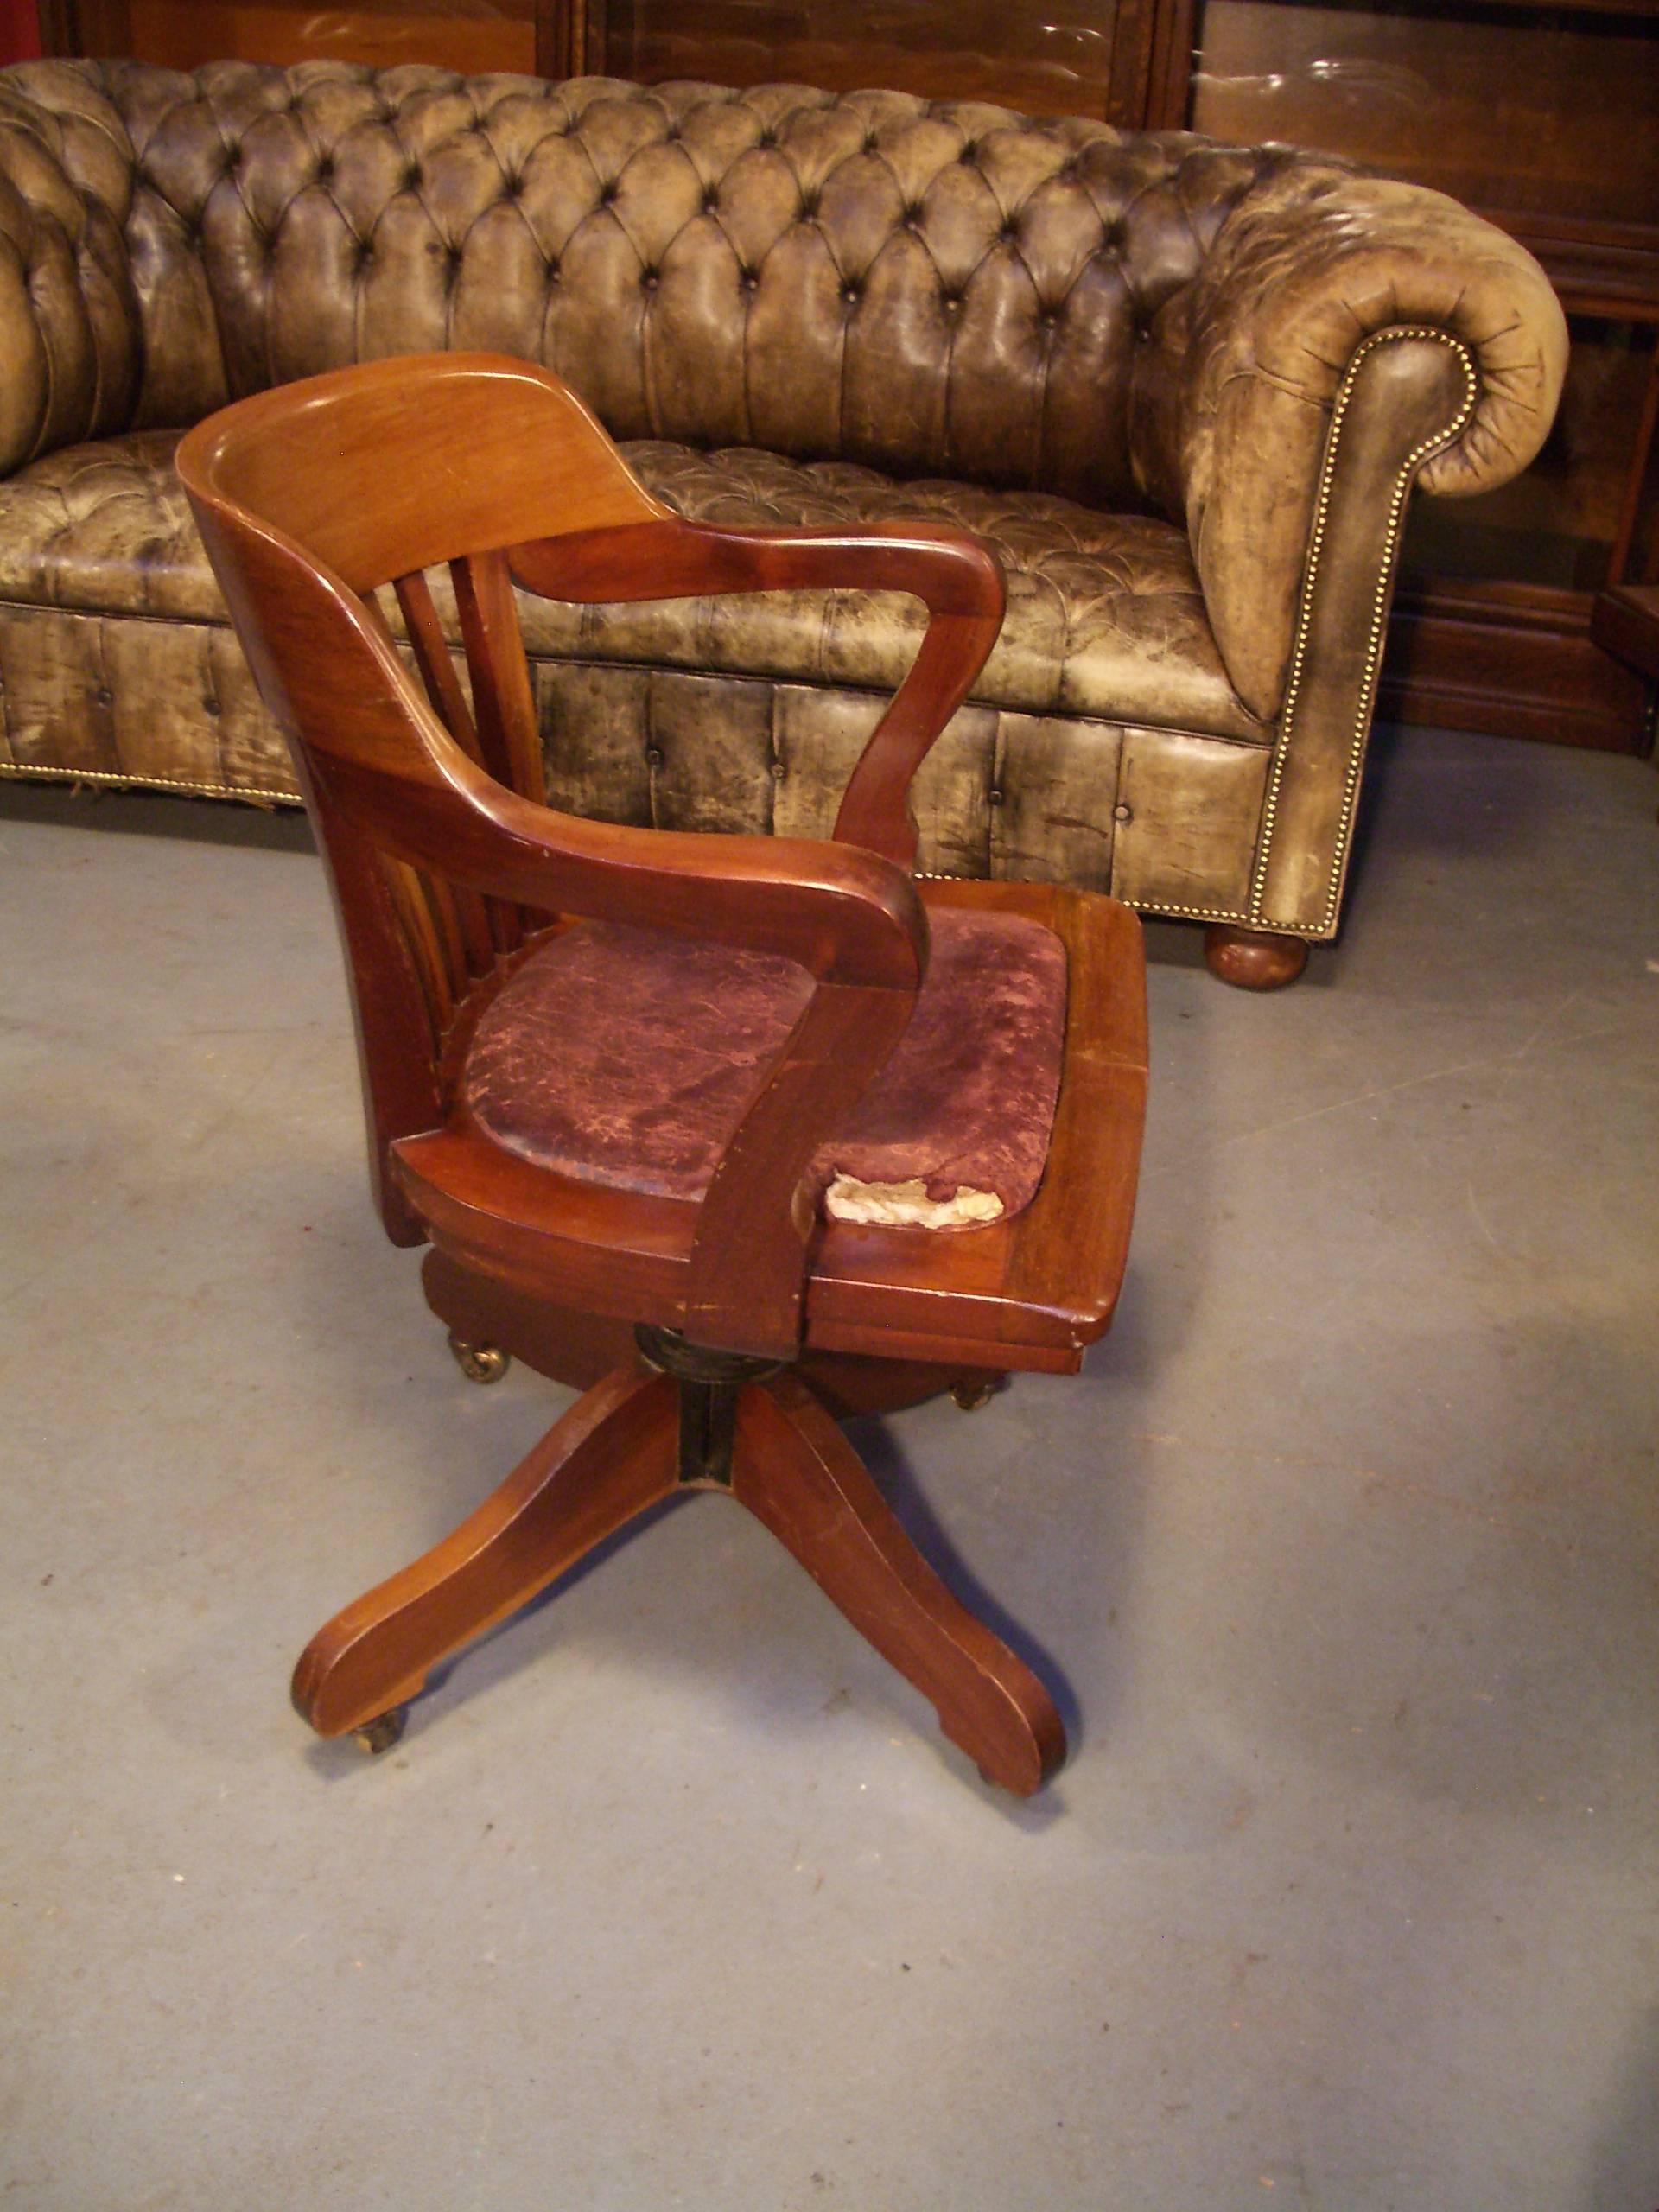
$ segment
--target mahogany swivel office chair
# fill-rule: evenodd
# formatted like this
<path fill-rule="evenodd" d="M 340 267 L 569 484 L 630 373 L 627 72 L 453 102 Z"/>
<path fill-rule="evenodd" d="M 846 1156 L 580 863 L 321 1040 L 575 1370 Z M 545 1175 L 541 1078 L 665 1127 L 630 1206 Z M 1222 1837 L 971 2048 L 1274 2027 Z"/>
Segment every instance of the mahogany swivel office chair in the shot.
<path fill-rule="evenodd" d="M 1115 901 L 1050 886 L 914 879 L 909 781 L 995 644 L 1003 608 L 1001 571 L 977 540 L 944 530 L 826 534 L 712 528 L 684 522 L 642 489 L 587 408 L 550 372 L 488 354 L 385 359 L 261 393 L 203 422 L 181 442 L 177 464 L 263 696 L 286 734 L 334 889 L 354 1000 L 376 1202 L 395 1243 L 429 1243 L 426 1294 L 473 1372 L 487 1376 L 510 1352 L 585 1392 L 453 1535 L 329 1621 L 298 1662 L 295 1702 L 319 1732 L 395 1740 L 404 1706 L 444 1657 L 516 1609 L 640 1510 L 684 1484 L 725 1490 L 777 1534 L 863 1634 L 936 1704 L 944 1732 L 998 1784 L 1029 1793 L 1065 1754 L 1053 1701 L 1027 1665 L 950 1595 L 903 1531 L 833 1416 L 894 1408 L 950 1386 L 966 1398 L 1011 1368 L 1070 1372 L 1109 1323 L 1126 1259 L 1145 1093 L 1144 979 L 1137 921 Z M 536 702 L 513 585 L 553 599 L 612 602 L 790 588 L 912 592 L 930 615 L 920 651 L 848 781 L 831 840 L 679 833 L 587 820 L 545 806 Z M 467 681 L 452 658 L 427 572 L 452 576 Z M 388 620 L 391 586 L 410 650 L 406 662 Z"/>

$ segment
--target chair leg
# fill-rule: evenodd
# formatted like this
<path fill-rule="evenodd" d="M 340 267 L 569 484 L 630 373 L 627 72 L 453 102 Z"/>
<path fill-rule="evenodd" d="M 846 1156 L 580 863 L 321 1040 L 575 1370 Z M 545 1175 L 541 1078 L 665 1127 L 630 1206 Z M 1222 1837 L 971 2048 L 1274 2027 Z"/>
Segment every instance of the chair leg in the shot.
<path fill-rule="evenodd" d="M 605 1538 L 676 1486 L 679 1394 L 666 1376 L 619 1368 L 571 1407 L 493 1495 L 454 1531 L 423 1557 L 344 1609 L 317 1632 L 299 1661 L 293 1680 L 293 1700 L 303 1717 L 324 1737 L 359 1730 L 418 1693 L 432 1667 L 527 1602 Z"/>
<path fill-rule="evenodd" d="M 1065 1758 L 1064 1730 L 1049 1694 L 1027 1667 L 953 1596 L 918 1551 L 836 1425 L 798 1377 L 786 1374 L 743 1389 L 737 1411 L 731 1491 L 785 1545 L 868 1640 L 935 1705 L 945 1735 L 976 1763 L 987 1779 L 1022 1796 L 1033 1792 Z"/>

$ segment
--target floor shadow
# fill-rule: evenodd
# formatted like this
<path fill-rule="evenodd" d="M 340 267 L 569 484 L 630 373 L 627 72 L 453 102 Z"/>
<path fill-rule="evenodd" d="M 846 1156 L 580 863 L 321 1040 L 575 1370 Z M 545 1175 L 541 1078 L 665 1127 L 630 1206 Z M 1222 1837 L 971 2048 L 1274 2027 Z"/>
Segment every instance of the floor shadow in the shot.
<path fill-rule="evenodd" d="M 541 1663 L 546 1656 L 546 1639 L 521 1634 L 526 1625 L 601 1569 L 626 1545 L 690 1503 L 695 1493 L 688 1490 L 660 1499 L 605 1539 L 563 1573 L 486 1632 L 468 1643 L 433 1668 L 421 1693 L 408 1708 L 408 1734 L 418 1734 L 435 1700 L 462 1665 L 475 1675 L 466 1694 L 467 1700 L 519 1671 Z M 321 1778 L 333 1784 L 362 1764 L 360 1751 L 351 1738 L 312 1739 L 307 1745 L 308 1761 Z"/>
<path fill-rule="evenodd" d="M 1593 2146 L 1592 2171 L 1587 2178 L 1579 2212 L 1648 2212 L 1659 2203 L 1659 2005 L 1643 2013 L 1627 2059 L 1616 2106 Z"/>
<path fill-rule="evenodd" d="M 1082 1738 L 1082 1712 L 1075 1689 L 1052 1656 L 1025 1624 L 1013 1618 L 967 1563 L 917 1482 L 889 1419 L 866 1418 L 849 1425 L 849 1438 L 874 1476 L 908 1535 L 957 1597 L 1029 1664 L 1053 1696 L 1073 1752 Z M 466 1702 L 523 1669 L 543 1663 L 548 1655 L 548 1635 L 528 1632 L 530 1624 L 653 1527 L 689 1505 L 701 1492 L 686 1488 L 648 1508 L 496 1626 L 434 1668 L 421 1694 L 409 1707 L 408 1736 L 418 1735 L 427 1715 L 442 1719 L 438 1700 L 458 1671 L 466 1669 L 467 1683 L 455 1694 Z M 979 1777 L 971 1762 L 940 1739 L 939 1755 L 1000 1811 L 1026 1827 L 1044 1827 L 1065 1812 L 1064 1800 L 1052 1783 L 1033 1801 L 1015 1801 Z M 334 1784 L 366 1764 L 352 1739 L 312 1740 L 307 1759 L 321 1780 Z"/>
<path fill-rule="evenodd" d="M 316 849 L 308 818 L 300 805 L 237 802 L 197 795 L 156 792 L 58 780 L 35 782 L 10 776 L 0 778 L 0 819 L 127 835 L 137 835 L 258 849 L 312 853 Z"/>
<path fill-rule="evenodd" d="M 1013 1617 L 967 1562 L 917 1480 L 890 1422 L 867 1419 L 848 1425 L 849 1438 L 880 1487 L 905 1532 L 954 1594 L 1035 1673 L 1053 1698 L 1070 1744 L 1074 1749 L 1081 1736 L 1083 1714 L 1076 1690 L 1052 1654 L 1027 1624 Z"/>

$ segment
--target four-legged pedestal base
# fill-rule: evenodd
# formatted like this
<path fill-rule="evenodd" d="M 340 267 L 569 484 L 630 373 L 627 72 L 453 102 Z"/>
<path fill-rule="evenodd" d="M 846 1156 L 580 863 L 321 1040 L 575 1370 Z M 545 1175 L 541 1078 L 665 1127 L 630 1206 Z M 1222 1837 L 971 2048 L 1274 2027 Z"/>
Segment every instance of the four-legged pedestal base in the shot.
<path fill-rule="evenodd" d="M 1064 1758 L 1064 1732 L 1050 1696 L 1023 1662 L 953 1597 L 913 1545 L 819 1398 L 797 1371 L 686 1344 L 671 1332 L 641 1329 L 637 1358 L 613 1369 L 565 1413 L 496 1492 L 445 1541 L 336 1616 L 311 1641 L 295 1671 L 294 1702 L 320 1734 L 386 1735 L 385 1717 L 415 1696 L 440 1662 L 518 1609 L 648 1506 L 681 1487 L 723 1490 L 774 1533 L 864 1636 L 935 1704 L 944 1732 L 996 1783 L 1023 1796 L 1035 1790 Z"/>

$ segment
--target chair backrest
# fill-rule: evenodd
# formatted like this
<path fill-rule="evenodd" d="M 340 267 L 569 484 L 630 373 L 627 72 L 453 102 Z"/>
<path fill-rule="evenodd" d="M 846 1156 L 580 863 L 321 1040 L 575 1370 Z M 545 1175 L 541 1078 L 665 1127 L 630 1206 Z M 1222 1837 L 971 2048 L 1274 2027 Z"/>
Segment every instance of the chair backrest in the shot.
<path fill-rule="evenodd" d="M 467 786 L 468 765 L 528 800 L 543 798 L 538 724 L 514 602 L 505 549 L 550 536 L 657 520 L 666 512 L 637 484 L 586 407 L 548 372 L 495 356 L 449 354 L 390 360 L 269 391 L 201 424 L 180 446 L 179 468 L 256 676 L 289 741 L 334 887 L 353 988 L 377 1198 L 389 1232 L 403 1242 L 417 1235 L 384 1173 L 387 1145 L 436 1118 L 440 1053 L 454 1011 L 474 982 L 521 940 L 523 910 L 435 869 L 421 827 Z M 463 639 L 464 681 L 442 632 L 427 572 L 448 568 Z M 402 609 L 418 685 L 400 653 L 379 597 L 389 586 Z"/>
<path fill-rule="evenodd" d="M 751 1100 L 696 1208 L 685 1308 L 707 1342 L 775 1355 L 797 1341 L 811 1216 L 800 1185 L 817 1146 L 854 1104 L 905 1030 L 927 962 L 927 921 L 908 871 L 916 845 L 906 793 L 916 767 L 982 666 L 1001 624 L 1004 584 L 995 557 L 978 540 L 953 531 L 831 533 L 728 530 L 679 519 L 639 486 L 588 411 L 549 372 L 502 356 L 448 354 L 370 363 L 252 397 L 202 423 L 180 443 L 178 468 L 265 702 L 288 737 L 335 893 L 354 997 L 376 1198 L 394 1241 L 422 1239 L 390 1169 L 396 1141 L 446 1124 L 446 1077 L 480 1001 L 472 986 L 519 947 L 527 918 L 575 914 L 681 931 L 793 959 L 816 979 L 808 1006 Z M 832 841 L 690 834 L 578 819 L 543 804 L 538 721 L 514 601 L 514 578 L 537 593 L 579 601 L 848 585 L 914 593 L 930 613 L 922 645 L 848 782 Z M 454 580 L 465 668 L 454 666 L 427 578 L 442 563 Z M 402 607 L 414 670 L 405 664 L 381 601 L 389 588 Z"/>

